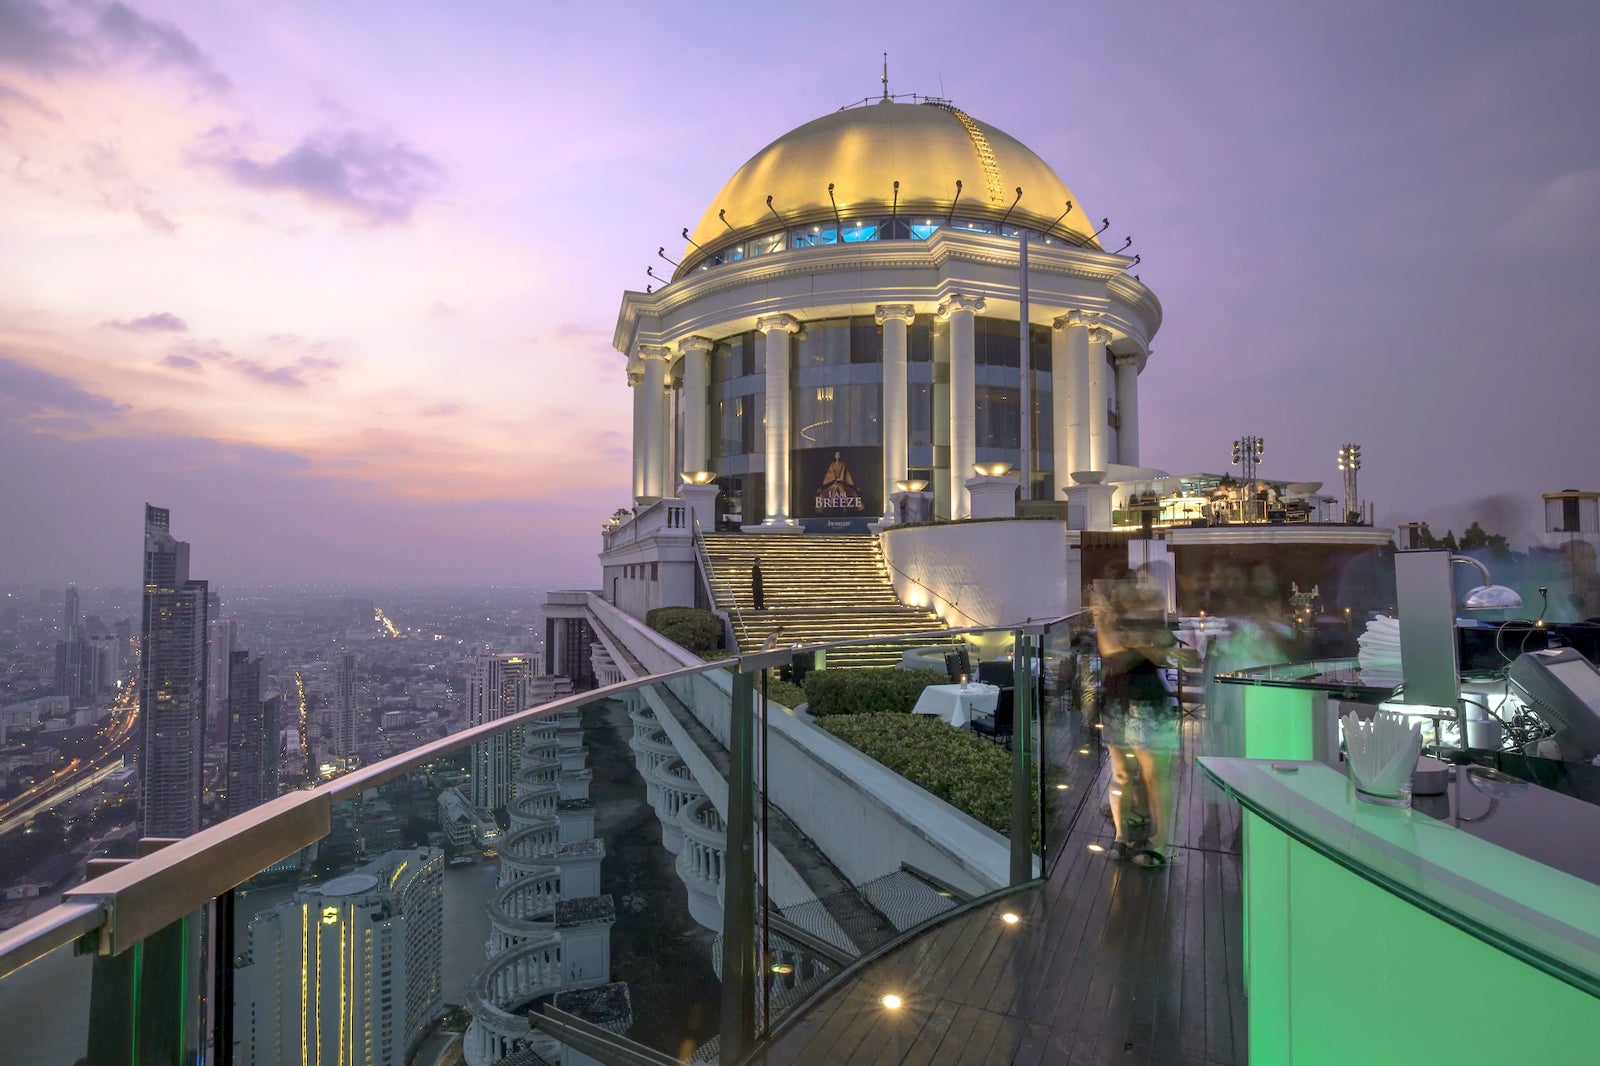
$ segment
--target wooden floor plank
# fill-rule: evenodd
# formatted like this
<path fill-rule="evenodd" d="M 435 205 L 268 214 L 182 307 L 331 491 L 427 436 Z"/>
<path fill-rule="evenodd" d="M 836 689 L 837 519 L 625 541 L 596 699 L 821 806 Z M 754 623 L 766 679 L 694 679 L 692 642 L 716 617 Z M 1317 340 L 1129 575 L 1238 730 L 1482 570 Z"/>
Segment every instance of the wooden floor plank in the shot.
<path fill-rule="evenodd" d="M 899 1061 L 904 1066 L 930 1066 L 938 1060 L 934 1057 L 957 1013 L 957 1005 L 947 1000 L 939 1000 L 933 1004 L 915 1039 Z"/>

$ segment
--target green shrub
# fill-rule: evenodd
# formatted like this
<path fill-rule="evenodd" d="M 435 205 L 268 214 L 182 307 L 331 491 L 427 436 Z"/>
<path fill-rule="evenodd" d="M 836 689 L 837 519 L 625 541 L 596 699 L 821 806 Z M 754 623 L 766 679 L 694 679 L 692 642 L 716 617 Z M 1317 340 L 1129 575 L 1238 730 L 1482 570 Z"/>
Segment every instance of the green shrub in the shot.
<path fill-rule="evenodd" d="M 706 657 L 723 647 L 723 626 L 720 619 L 711 612 L 694 608 L 673 607 L 651 609 L 646 615 L 646 625 L 693 654 Z"/>
<path fill-rule="evenodd" d="M 811 713 L 819 716 L 894 713 L 909 713 L 927 685 L 947 683 L 948 677 L 944 672 L 931 670 L 903 670 L 896 668 L 875 668 L 871 669 L 823 670 L 810 672 L 805 679 L 805 692 Z"/>
<path fill-rule="evenodd" d="M 776 677 L 769 677 L 767 690 L 769 699 L 787 707 L 793 709 L 808 701 L 806 692 L 802 687 L 791 682 L 781 680 Z"/>
<path fill-rule="evenodd" d="M 948 725 L 938 718 L 889 713 L 842 716 L 819 720 L 818 725 L 896 773 L 996 831 L 1009 837 L 1011 808 L 1011 754 L 1004 747 Z M 1037 795 L 1032 809 L 1038 810 Z"/>

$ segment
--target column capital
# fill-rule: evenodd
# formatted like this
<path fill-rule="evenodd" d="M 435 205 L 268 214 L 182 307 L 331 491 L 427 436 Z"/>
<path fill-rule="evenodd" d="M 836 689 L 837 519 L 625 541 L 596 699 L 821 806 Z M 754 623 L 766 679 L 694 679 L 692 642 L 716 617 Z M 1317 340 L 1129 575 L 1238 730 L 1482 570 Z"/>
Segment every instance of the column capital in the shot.
<path fill-rule="evenodd" d="M 962 294 L 952 294 L 945 297 L 938 307 L 938 314 L 942 317 L 948 317 L 955 312 L 964 311 L 978 313 L 984 311 L 986 307 L 986 299 L 981 296 L 974 296 Z"/>
<path fill-rule="evenodd" d="M 756 322 L 756 329 L 764 334 L 779 330 L 792 334 L 797 333 L 801 327 L 800 321 L 790 313 L 759 317 Z"/>
<path fill-rule="evenodd" d="M 909 325 L 915 318 L 915 310 L 912 304 L 879 304 L 875 310 L 875 320 L 879 326 L 890 320 L 903 321 Z"/>
<path fill-rule="evenodd" d="M 642 371 L 627 371 L 627 382 L 630 388 L 635 388 L 641 386 L 644 381 L 644 375 Z"/>
<path fill-rule="evenodd" d="M 1133 351 L 1134 352 L 1112 353 L 1114 365 L 1119 368 L 1126 366 L 1132 366 L 1137 367 L 1140 361 L 1141 357 L 1139 352 Z"/>
<path fill-rule="evenodd" d="M 1090 337 L 1091 343 L 1104 345 L 1108 345 L 1112 338 L 1112 333 L 1108 328 L 1098 325 L 1092 325 L 1090 333 Z"/>
<path fill-rule="evenodd" d="M 700 336 L 693 336 L 682 339 L 678 344 L 679 353 L 700 352 L 711 352 L 714 348 L 715 342 L 708 338 Z"/>
<path fill-rule="evenodd" d="M 1100 317 L 1098 313 L 1077 309 L 1069 309 L 1066 313 L 1054 319 L 1052 323 L 1053 328 L 1059 330 L 1074 327 L 1081 327 L 1096 328 Z"/>
<path fill-rule="evenodd" d="M 637 349 L 638 356 L 642 360 L 658 360 L 667 361 L 671 359 L 673 354 L 671 347 L 664 345 L 650 345 L 640 344 Z"/>

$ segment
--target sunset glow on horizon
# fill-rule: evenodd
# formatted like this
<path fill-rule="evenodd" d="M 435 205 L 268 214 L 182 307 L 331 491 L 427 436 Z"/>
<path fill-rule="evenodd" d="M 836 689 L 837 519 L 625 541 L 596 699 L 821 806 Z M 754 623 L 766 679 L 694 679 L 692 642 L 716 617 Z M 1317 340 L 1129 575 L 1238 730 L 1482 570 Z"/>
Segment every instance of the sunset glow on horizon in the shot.
<path fill-rule="evenodd" d="M 621 292 L 646 285 L 729 175 L 785 130 L 877 91 L 879 54 L 888 49 L 895 90 L 940 92 L 1029 145 L 1133 245 L 1167 315 L 1142 385 L 1144 455 L 1154 466 L 1222 469 L 1228 441 L 1247 431 L 1274 439 L 1270 475 L 1336 482 L 1335 447 L 1350 439 L 1367 447 L 1362 486 L 1384 520 L 1449 514 L 1492 495 L 1504 526 L 1536 531 L 1539 492 L 1597 486 L 1592 354 L 1600 327 L 1592 296 L 1600 181 L 1596 15 L 1581 5 L 1520 13 L 1461 7 L 1444 30 L 1381 6 L 1315 15 L 1262 5 L 1254 16 L 1106 11 L 1058 44 L 1079 62 L 1025 64 L 961 31 L 913 50 L 901 10 L 831 6 L 805 15 L 819 27 L 851 26 L 839 48 L 777 44 L 799 28 L 738 4 L 570 9 L 497 3 L 478 7 L 0 0 L 0 489 L 11 582 L 137 583 L 139 504 L 168 506 L 201 571 L 216 580 L 594 582 L 599 524 L 628 499 L 631 402 L 612 333 Z M 1471 431 L 1454 418 L 1481 398 L 1507 414 Z M 966 7 L 934 5 L 915 17 L 946 27 L 967 22 Z M 1511 453 L 1555 432 L 1537 471 Z M 1015 11 L 1018 24 L 1058 21 L 1051 5 Z"/>

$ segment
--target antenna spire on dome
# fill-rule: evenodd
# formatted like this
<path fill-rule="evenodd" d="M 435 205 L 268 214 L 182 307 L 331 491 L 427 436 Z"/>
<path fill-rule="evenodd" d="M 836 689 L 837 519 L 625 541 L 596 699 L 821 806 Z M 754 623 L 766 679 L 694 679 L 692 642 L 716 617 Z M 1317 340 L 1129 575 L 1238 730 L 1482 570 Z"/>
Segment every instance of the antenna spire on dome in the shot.
<path fill-rule="evenodd" d="M 882 83 L 883 89 L 882 102 L 890 102 L 887 57 L 887 52 L 883 52 L 883 66 Z"/>

